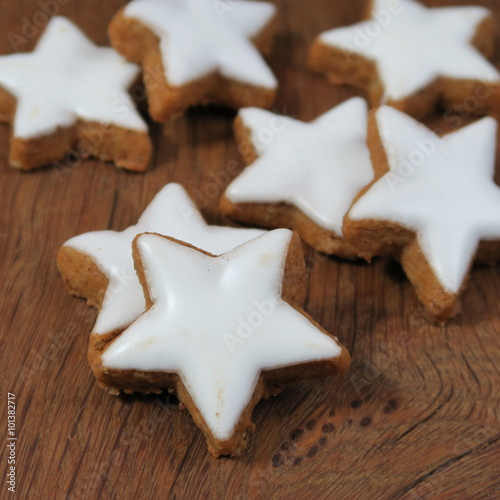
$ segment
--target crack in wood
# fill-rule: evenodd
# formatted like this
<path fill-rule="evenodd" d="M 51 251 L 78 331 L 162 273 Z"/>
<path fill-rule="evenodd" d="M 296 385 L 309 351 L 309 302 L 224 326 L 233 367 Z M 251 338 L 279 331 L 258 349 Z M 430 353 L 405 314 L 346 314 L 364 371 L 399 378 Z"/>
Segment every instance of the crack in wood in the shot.
<path fill-rule="evenodd" d="M 481 385 L 479 380 L 477 376 L 471 367 L 467 359 L 463 353 L 461 353 L 461 356 L 467 368 L 471 374 L 475 381 L 478 387 L 481 387 Z"/>
<path fill-rule="evenodd" d="M 398 437 L 391 441 L 391 445 L 397 443 L 400 441 L 418 427 L 424 424 L 440 412 L 443 407 L 450 401 L 453 395 L 453 389 L 452 387 L 448 396 L 445 401 L 441 402 L 435 410 L 430 414 L 409 428 Z"/>
<path fill-rule="evenodd" d="M 500 435 L 498 435 L 486 441 L 468 451 L 447 460 L 427 473 L 421 476 L 408 486 L 400 490 L 390 497 L 391 500 L 395 500 L 400 498 L 404 495 L 408 493 L 417 486 L 432 476 L 446 469 L 460 460 L 472 454 L 476 451 L 480 451 L 480 452 L 493 445 L 500 440 Z"/>

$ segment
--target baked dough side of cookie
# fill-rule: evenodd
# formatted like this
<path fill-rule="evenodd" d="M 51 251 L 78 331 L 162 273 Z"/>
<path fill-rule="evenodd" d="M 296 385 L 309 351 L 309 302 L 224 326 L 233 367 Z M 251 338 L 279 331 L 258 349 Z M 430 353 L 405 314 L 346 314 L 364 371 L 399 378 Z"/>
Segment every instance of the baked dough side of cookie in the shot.
<path fill-rule="evenodd" d="M 148 168 L 152 152 L 151 142 L 147 133 L 95 122 L 90 122 L 79 120 L 71 127 L 58 129 L 50 134 L 28 139 L 15 137 L 11 132 L 11 141 L 9 157 L 9 164 L 15 168 L 22 170 L 32 170 L 44 166 L 64 164 L 65 157 L 69 156 L 85 159 L 93 156 L 104 161 L 111 161 L 118 167 L 133 171 L 143 172 Z M 4 90 L 0 89 L 0 120 L 12 124 L 15 116 L 16 99 Z"/>
<path fill-rule="evenodd" d="M 500 83 L 494 83 L 484 82 L 473 80 L 456 80 L 444 78 L 440 80 L 439 99 L 441 104 L 448 109 L 455 109 L 460 112 L 464 112 L 470 115 L 479 116 L 486 114 L 492 114 L 498 119 L 500 116 Z M 497 32 L 495 17 L 492 15 L 485 18 L 479 25 L 471 41 L 472 45 L 489 60 L 493 58 L 495 51 L 495 43 Z"/>
<path fill-rule="evenodd" d="M 62 246 L 59 250 L 57 256 L 57 265 L 69 294 L 77 297 L 86 299 L 88 305 L 94 307 L 100 312 L 109 284 L 109 280 L 96 263 L 91 257 L 69 246 Z M 123 330 L 108 331 L 104 334 L 99 334 L 92 332 L 89 337 L 89 341 L 87 357 L 94 356 L 96 352 L 100 352 Z"/>
<path fill-rule="evenodd" d="M 57 266 L 67 289 L 70 294 L 87 300 L 88 305 L 98 308 L 101 307 L 107 287 L 109 283 L 108 279 L 91 257 L 68 246 L 62 246 L 59 250 L 57 256 Z"/>
<path fill-rule="evenodd" d="M 117 126 L 79 120 L 70 128 L 60 128 L 50 134 L 27 139 L 15 137 L 12 132 L 9 157 L 9 164 L 15 168 L 22 170 L 32 170 L 44 166 L 64 164 L 65 157 L 70 156 L 85 159 L 93 156 L 104 161 L 111 161 L 118 167 L 133 171 L 144 171 L 148 168 L 152 152 L 152 147 L 148 133 L 127 129 Z M 8 92 L 0 87 L 0 121 L 8 123 L 12 126 L 15 118 L 16 99 Z"/>

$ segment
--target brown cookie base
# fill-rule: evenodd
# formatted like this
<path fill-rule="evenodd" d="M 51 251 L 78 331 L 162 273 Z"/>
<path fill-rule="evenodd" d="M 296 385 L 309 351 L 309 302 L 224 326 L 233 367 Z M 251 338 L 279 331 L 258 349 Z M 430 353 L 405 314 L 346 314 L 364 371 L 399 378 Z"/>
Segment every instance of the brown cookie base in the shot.
<path fill-rule="evenodd" d="M 225 195 L 221 198 L 220 205 L 221 211 L 231 218 L 253 226 L 268 228 L 285 228 L 296 231 L 306 243 L 318 251 L 330 255 L 334 255 L 348 259 L 357 259 L 357 252 L 350 242 L 343 237 L 322 227 L 296 207 L 286 203 L 238 203 L 230 201 Z M 257 152 L 251 144 L 251 131 L 245 127 L 241 118 L 237 117 L 234 124 L 235 135 L 245 164 L 250 165 L 259 158 Z"/>
<path fill-rule="evenodd" d="M 143 67 L 144 81 L 147 92 L 149 104 L 149 112 L 154 120 L 161 123 L 171 118 L 182 115 L 189 107 L 200 104 L 219 104 L 237 109 L 244 107 L 254 106 L 262 108 L 270 108 L 274 101 L 276 90 L 257 87 L 223 77 L 217 74 L 213 74 L 179 87 L 170 84 L 165 70 L 159 45 L 160 40 L 153 31 L 139 21 L 124 15 L 124 9 L 120 9 L 109 25 L 109 35 L 113 47 L 128 60 L 139 64 Z M 274 19 L 252 40 L 257 49 L 264 53 L 268 52 L 271 46 L 276 20 Z"/>
<path fill-rule="evenodd" d="M 375 256 L 390 256 L 400 261 L 409 280 L 414 287 L 420 301 L 424 304 L 432 319 L 439 323 L 444 323 L 458 314 L 461 310 L 460 296 L 468 281 L 467 277 L 458 293 L 452 294 L 443 287 L 419 246 L 417 234 L 398 224 L 390 221 L 366 219 L 362 220 L 351 220 L 348 213 L 344 219 L 343 231 L 345 235 L 356 249 L 359 256 L 369 261 Z M 390 171 L 388 159 L 379 132 L 376 120 L 376 108 L 369 113 L 368 138 L 368 144 L 371 154 L 376 176 L 375 180 L 368 186 L 362 190 L 354 200 L 353 205 L 384 175 Z M 477 261 L 481 263 L 491 263 L 500 260 L 500 242 L 481 242 L 477 254 Z"/>
<path fill-rule="evenodd" d="M 57 267 L 61 274 L 67 290 L 69 294 L 81 298 L 86 299 L 88 305 L 96 308 L 100 311 L 109 284 L 109 280 L 105 274 L 101 271 L 95 262 L 91 257 L 68 246 L 62 246 L 59 250 L 57 256 Z M 91 333 L 89 339 L 89 350 L 96 351 L 94 350 L 102 351 L 106 345 L 118 335 L 121 331 L 111 331 L 104 334 Z"/>
<path fill-rule="evenodd" d="M 460 111 L 464 109 L 468 113 L 474 115 L 492 114 L 496 116 L 500 115 L 500 83 L 491 83 L 473 80 L 459 80 L 443 78 L 439 78 L 426 87 L 402 100 L 390 100 L 386 103 L 418 119 L 423 119 L 434 111 L 438 103 L 449 109 Z M 348 84 L 364 90 L 372 107 L 380 106 L 383 102 L 384 87 L 375 62 L 356 53 L 325 45 L 318 36 L 311 48 L 308 61 L 309 67 L 317 72 L 325 74 L 329 81 L 336 84 Z M 471 42 L 485 57 L 491 59 L 494 53 L 495 33 L 495 19 L 491 16 L 480 23 Z M 369 2 L 364 19 L 371 20 L 372 2 Z"/>
<path fill-rule="evenodd" d="M 83 159 L 94 157 L 104 161 L 111 161 L 118 167 L 133 171 L 141 172 L 146 170 L 149 164 L 152 152 L 151 142 L 147 133 L 126 129 L 120 127 L 93 122 L 80 121 L 70 128 L 60 128 L 50 134 L 34 138 L 24 139 L 11 136 L 11 144 L 9 158 L 9 164 L 15 168 L 22 170 L 32 170 L 40 167 L 52 165 L 59 168 L 67 155 Z M 12 124 L 15 114 L 16 100 L 4 90 L 0 89 L 0 120 Z"/>
<path fill-rule="evenodd" d="M 253 409 L 260 400 L 279 393 L 285 386 L 295 381 L 308 378 L 316 378 L 345 373 L 349 366 L 351 359 L 347 350 L 343 349 L 342 354 L 339 358 L 299 365 L 263 372 L 259 378 L 255 390 L 230 439 L 221 441 L 214 436 L 204 420 L 195 403 L 190 396 L 180 376 L 176 373 L 154 372 L 143 372 L 131 370 L 114 370 L 102 366 L 102 351 L 90 349 L 89 360 L 93 371 L 100 385 L 113 394 L 137 392 L 144 393 L 158 393 L 167 387 L 176 394 L 190 413 L 195 422 L 205 435 L 209 450 L 216 457 L 223 455 L 236 456 L 242 453 L 246 445 L 249 434 L 254 431 L 255 427 L 251 420 Z M 282 294 L 283 299 L 293 305 L 300 313 L 305 314 L 294 302 L 303 298 L 305 289 L 305 268 L 300 238 L 295 234 L 289 248 L 285 269 Z M 134 258 L 139 278 L 144 289 L 148 309 L 153 305 L 147 289 L 143 270 L 134 243 Z M 322 328 L 306 315 L 310 321 L 324 332 Z M 179 242 L 190 248 L 195 247 Z"/>
<path fill-rule="evenodd" d="M 229 217 L 240 222 L 253 226 L 272 229 L 279 228 L 285 228 L 297 231 L 305 242 L 319 252 L 329 255 L 334 255 L 346 259 L 358 259 L 357 249 L 345 237 L 339 237 L 334 233 L 327 230 L 320 226 L 294 206 L 284 203 L 273 204 L 243 203 L 233 203 L 224 195 L 220 202 L 221 211 Z"/>
<path fill-rule="evenodd" d="M 58 269 L 61 274 L 67 290 L 70 294 L 77 297 L 86 299 L 89 305 L 97 308 L 101 307 L 109 281 L 105 275 L 99 268 L 92 258 L 68 246 L 62 246 L 59 250 L 57 256 L 57 265 Z"/>

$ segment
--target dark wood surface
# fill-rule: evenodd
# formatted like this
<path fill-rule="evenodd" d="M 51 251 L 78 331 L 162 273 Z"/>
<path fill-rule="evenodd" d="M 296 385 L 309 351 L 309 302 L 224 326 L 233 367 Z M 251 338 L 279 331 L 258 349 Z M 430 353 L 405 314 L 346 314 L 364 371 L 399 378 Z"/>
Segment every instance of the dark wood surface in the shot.
<path fill-rule="evenodd" d="M 7 498 L 7 392 L 15 393 L 17 405 L 17 498 L 192 499 L 291 499 L 465 499 L 500 498 L 499 467 L 500 458 L 499 387 L 500 345 L 500 273 L 498 268 L 477 268 L 464 295 L 464 313 L 444 328 L 427 324 L 413 290 L 396 265 L 380 259 L 370 266 L 329 259 L 308 252 L 310 274 L 307 311 L 351 350 L 354 364 L 345 379 L 298 383 L 273 400 L 260 403 L 253 416 L 258 428 L 240 459 L 213 459 L 207 452 L 203 437 L 186 412 L 178 412 L 167 398 L 139 397 L 113 398 L 97 387 L 86 361 L 87 338 L 96 313 L 66 293 L 55 265 L 56 250 L 68 238 L 86 231 L 105 229 L 121 230 L 136 221 L 155 193 L 168 181 L 181 182 L 195 197 L 210 223 L 227 223 L 217 209 L 229 162 L 240 161 L 231 132 L 233 112 L 200 108 L 173 123 L 151 126 L 156 151 L 153 166 L 145 175 L 127 173 L 93 160 L 62 168 L 48 168 L 25 175 L 7 166 L 9 128 L 0 126 L 1 372 L 0 376 L 1 498 Z M 359 20 L 364 2 L 360 0 L 278 0 L 282 15 L 270 62 L 281 83 L 275 110 L 308 121 L 357 92 L 330 85 L 304 67 L 309 44 L 320 31 Z M 12 33 L 28 38 L 18 48 L 29 51 L 35 44 L 36 26 L 28 33 L 27 23 L 44 21 L 39 0 L 0 0 L 0 54 L 11 53 Z M 73 19 L 100 44 L 107 44 L 106 27 L 114 12 L 126 2 L 119 0 L 63 0 L 57 12 Z M 500 6 L 497 1 L 427 0 L 428 5 L 482 4 L 494 9 L 500 23 Z"/>

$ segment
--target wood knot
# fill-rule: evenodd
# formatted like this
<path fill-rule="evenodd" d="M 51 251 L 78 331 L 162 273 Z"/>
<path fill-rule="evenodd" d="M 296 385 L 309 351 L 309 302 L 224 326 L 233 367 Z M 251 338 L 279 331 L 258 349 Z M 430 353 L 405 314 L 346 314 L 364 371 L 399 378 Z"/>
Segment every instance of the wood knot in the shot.
<path fill-rule="evenodd" d="M 365 417 L 361 419 L 360 424 L 361 427 L 365 427 L 371 424 L 372 420 L 370 417 Z"/>
<path fill-rule="evenodd" d="M 309 450 L 307 454 L 308 457 L 311 458 L 315 456 L 318 453 L 319 449 L 318 445 L 313 445 Z"/>
<path fill-rule="evenodd" d="M 286 463 L 286 461 L 283 455 L 279 454 L 277 454 L 273 456 L 271 461 L 272 465 L 274 468 L 278 468 L 282 466 Z"/>
<path fill-rule="evenodd" d="M 306 424 L 306 429 L 309 431 L 311 431 L 316 427 L 317 421 L 316 419 L 310 419 Z"/>
<path fill-rule="evenodd" d="M 397 400 L 392 399 L 387 402 L 383 410 L 383 412 L 387 414 L 397 410 L 399 406 L 399 404 Z"/>
<path fill-rule="evenodd" d="M 327 423 L 322 426 L 322 432 L 325 433 L 332 433 L 335 429 L 335 427 L 333 423 Z"/>
<path fill-rule="evenodd" d="M 295 429 L 291 432 L 290 437 L 291 441 L 296 442 L 297 442 L 300 440 L 304 433 L 304 430 L 299 428 L 298 428 L 296 429 Z"/>

